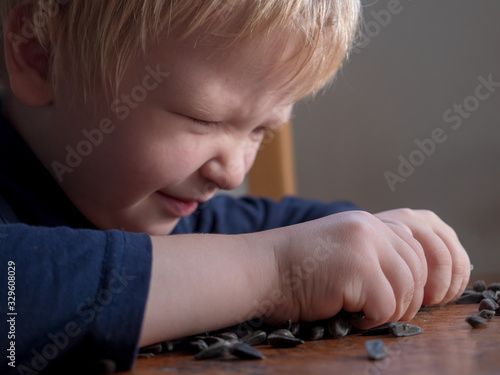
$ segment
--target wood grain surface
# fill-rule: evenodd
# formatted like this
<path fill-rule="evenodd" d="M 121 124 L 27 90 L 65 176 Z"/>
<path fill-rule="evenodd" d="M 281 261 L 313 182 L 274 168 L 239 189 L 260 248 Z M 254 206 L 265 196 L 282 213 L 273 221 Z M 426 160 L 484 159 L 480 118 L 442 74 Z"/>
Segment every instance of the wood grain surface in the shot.
<path fill-rule="evenodd" d="M 452 303 L 445 306 L 431 307 L 423 307 L 411 323 L 423 327 L 423 333 L 409 337 L 365 336 L 357 334 L 338 339 L 310 341 L 294 348 L 276 349 L 264 344 L 256 347 L 267 357 L 263 360 L 240 360 L 231 356 L 221 359 L 196 361 L 191 353 L 181 352 L 161 354 L 149 359 L 139 359 L 134 370 L 122 374 L 146 375 L 176 373 L 199 374 L 397 374 L 413 375 L 418 374 L 500 374 L 500 316 L 496 316 L 482 328 L 473 329 L 465 321 L 466 316 L 478 313 L 478 305 L 457 305 Z M 376 361 L 368 359 L 364 342 L 376 338 L 382 339 L 389 351 L 385 359 Z"/>

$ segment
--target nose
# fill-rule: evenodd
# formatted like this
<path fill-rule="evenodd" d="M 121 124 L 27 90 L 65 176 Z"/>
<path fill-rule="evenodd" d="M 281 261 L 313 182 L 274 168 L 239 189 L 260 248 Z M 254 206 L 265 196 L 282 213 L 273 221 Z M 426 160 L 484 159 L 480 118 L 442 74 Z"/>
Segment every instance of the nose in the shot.
<path fill-rule="evenodd" d="M 244 179 L 246 174 L 252 163 L 255 155 L 246 148 L 240 145 L 231 146 L 225 147 L 218 152 L 216 156 L 207 161 L 201 168 L 201 176 L 213 183 L 220 189 L 229 190 L 234 189 L 241 185 Z"/>

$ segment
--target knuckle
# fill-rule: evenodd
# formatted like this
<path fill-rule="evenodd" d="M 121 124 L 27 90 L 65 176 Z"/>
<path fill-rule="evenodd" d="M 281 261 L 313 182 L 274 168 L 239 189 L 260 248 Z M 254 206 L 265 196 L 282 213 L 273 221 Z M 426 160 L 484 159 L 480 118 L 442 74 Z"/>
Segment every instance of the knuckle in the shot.
<path fill-rule="evenodd" d="M 412 209 L 408 208 L 400 208 L 398 210 L 401 215 L 405 217 L 414 217 L 416 213 L 416 211 Z"/>
<path fill-rule="evenodd" d="M 450 227 L 445 223 L 444 223 L 442 219 L 433 211 L 426 209 L 420 209 L 414 211 L 414 216 L 418 215 L 421 219 L 422 220 L 430 224 L 435 225 L 440 224 L 438 225 L 443 225 L 447 227 Z"/>
<path fill-rule="evenodd" d="M 439 219 L 438 215 L 433 211 L 426 209 L 419 209 L 414 211 L 417 212 L 417 213 L 428 218 L 437 219 Z"/>
<path fill-rule="evenodd" d="M 457 242 L 460 243 L 459 238 L 457 232 L 450 226 L 446 226 L 448 227 L 449 235 L 452 238 Z M 465 252 L 465 249 L 462 250 Z"/>
<path fill-rule="evenodd" d="M 346 228 L 349 232 L 357 236 L 369 235 L 373 233 L 375 230 L 373 222 L 373 215 L 363 211 L 357 211 L 353 212 L 345 222 Z"/>

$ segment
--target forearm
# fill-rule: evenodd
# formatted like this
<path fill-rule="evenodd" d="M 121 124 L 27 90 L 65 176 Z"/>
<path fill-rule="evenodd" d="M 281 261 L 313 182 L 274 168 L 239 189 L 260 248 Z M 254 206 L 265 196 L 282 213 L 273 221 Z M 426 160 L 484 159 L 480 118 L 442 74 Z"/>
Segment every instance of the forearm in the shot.
<path fill-rule="evenodd" d="M 268 299 L 274 288 L 276 271 L 273 250 L 268 237 L 273 233 L 258 235 L 176 235 L 152 238 L 153 246 L 153 267 L 148 299 L 140 342 L 141 346 L 241 323 L 258 315 L 258 307 L 262 300 Z"/>

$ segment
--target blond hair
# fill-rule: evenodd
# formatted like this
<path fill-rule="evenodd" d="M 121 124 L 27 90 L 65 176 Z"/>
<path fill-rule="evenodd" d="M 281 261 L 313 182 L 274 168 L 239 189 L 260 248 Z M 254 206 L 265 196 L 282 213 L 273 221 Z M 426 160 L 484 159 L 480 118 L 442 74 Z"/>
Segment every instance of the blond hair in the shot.
<path fill-rule="evenodd" d="M 206 37 L 219 40 L 227 47 L 253 36 L 271 36 L 286 33 L 299 37 L 292 59 L 296 75 L 308 69 L 307 79 L 302 79 L 300 94 L 304 96 L 324 86 L 335 74 L 348 52 L 355 36 L 360 10 L 359 0 L 126 0 L 0 0 L 0 18 L 3 24 L 1 43 L 4 42 L 6 22 L 13 7 L 22 4 L 31 4 L 31 10 L 22 34 L 6 37 L 12 43 L 22 43 L 30 37 L 36 36 L 48 55 L 50 63 L 48 78 L 56 89 L 64 64 L 71 64 L 74 83 L 86 93 L 98 88 L 117 91 L 125 70 L 131 60 L 147 52 L 147 42 L 154 40 L 163 32 L 176 29 L 182 30 L 181 39 L 197 33 Z M 0 84 L 8 90 L 8 79 L 3 51 L 1 47 L 0 70 Z"/>

